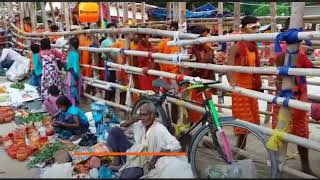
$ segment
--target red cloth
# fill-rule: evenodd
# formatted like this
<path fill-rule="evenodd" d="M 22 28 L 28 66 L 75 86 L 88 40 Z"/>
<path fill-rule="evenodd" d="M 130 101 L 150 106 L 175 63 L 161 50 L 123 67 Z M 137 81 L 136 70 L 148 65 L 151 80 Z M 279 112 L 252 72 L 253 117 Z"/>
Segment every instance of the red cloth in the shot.
<path fill-rule="evenodd" d="M 290 132 L 291 134 L 302 137 L 307 138 L 309 137 L 308 118 L 307 112 L 300 110 L 296 109 L 292 109 L 291 112 L 292 119 L 289 126 Z M 306 78 L 302 76 L 296 76 L 296 80 L 297 84 L 295 88 L 294 87 L 295 94 L 294 96 L 296 100 L 298 100 L 306 102 L 308 101 L 307 93 L 307 89 Z M 297 65 L 296 63 L 297 68 L 311 68 L 312 66 L 311 62 L 305 54 L 300 53 L 298 56 Z M 280 105 L 273 105 L 272 110 L 272 128 L 275 128 L 278 121 L 278 114 L 280 109 Z M 278 66 L 282 66 L 283 65 L 284 57 L 285 53 L 283 52 L 279 55 L 278 55 L 276 59 L 278 62 L 277 61 Z M 281 90 L 280 89 L 280 83 L 277 87 L 277 91 Z M 281 80 L 281 77 L 277 77 L 280 78 Z"/>
<path fill-rule="evenodd" d="M 320 120 L 320 104 L 316 103 L 312 103 L 311 108 L 311 117 L 316 120 Z"/>
<path fill-rule="evenodd" d="M 138 79 L 139 89 L 144 90 L 151 90 L 156 91 L 156 88 L 152 86 L 152 81 L 156 79 L 157 77 L 149 75 L 138 75 Z M 142 68 L 145 67 L 150 67 L 153 60 L 147 57 L 143 57 L 139 56 L 137 58 L 138 63 L 138 67 Z M 145 47 L 140 44 L 139 43 L 138 50 L 139 51 L 146 51 L 150 52 L 152 51 L 152 47 Z"/>

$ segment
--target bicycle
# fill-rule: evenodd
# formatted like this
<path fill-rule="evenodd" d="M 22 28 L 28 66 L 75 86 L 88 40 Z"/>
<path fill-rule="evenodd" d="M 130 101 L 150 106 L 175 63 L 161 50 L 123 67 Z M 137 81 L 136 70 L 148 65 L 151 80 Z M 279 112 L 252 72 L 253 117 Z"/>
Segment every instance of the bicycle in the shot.
<path fill-rule="evenodd" d="M 267 139 L 259 131 L 235 121 L 235 119 L 231 117 L 217 117 L 216 108 L 212 99 L 205 96 L 205 90 L 209 88 L 209 85 L 213 84 L 222 83 L 219 81 L 214 81 L 206 83 L 203 83 L 196 78 L 193 80 L 184 82 L 179 84 L 190 83 L 191 85 L 185 90 L 200 89 L 204 100 L 202 104 L 185 99 L 176 95 L 179 93 L 169 88 L 169 85 L 165 83 L 163 79 L 158 79 L 153 82 L 153 86 L 166 90 L 161 95 L 157 94 L 141 94 L 139 99 L 135 104 L 131 112 L 131 115 L 137 114 L 138 109 L 145 103 L 153 103 L 156 107 L 160 119 L 163 125 L 174 135 L 174 129 L 171 122 L 167 97 L 171 97 L 177 99 L 186 101 L 200 106 L 204 106 L 205 112 L 200 122 L 192 124 L 188 131 L 182 135 L 177 139 L 180 141 L 186 136 L 191 134 L 195 128 L 199 128 L 193 135 L 188 151 L 188 159 L 192 167 L 193 173 L 198 177 L 203 178 L 207 178 L 208 176 L 202 167 L 203 163 L 199 163 L 197 158 L 198 152 L 201 158 L 208 156 L 201 155 L 201 150 L 209 149 L 209 153 L 213 153 L 216 158 L 219 158 L 218 161 L 211 161 L 209 163 L 216 165 L 223 163 L 224 164 L 232 164 L 234 158 L 240 157 L 237 153 L 241 153 L 240 159 L 244 156 L 250 156 L 251 154 L 246 154 L 244 150 L 237 147 L 230 148 L 232 158 L 227 157 L 228 153 L 226 153 L 226 146 L 234 144 L 234 140 L 227 136 L 227 144 L 221 142 L 221 138 L 217 136 L 218 131 L 222 129 L 226 132 L 233 132 L 233 128 L 241 128 L 249 131 L 248 135 L 245 140 L 249 141 L 250 137 L 255 138 L 263 145 L 258 148 L 263 147 L 267 155 L 267 160 L 255 160 L 253 161 L 261 165 L 265 164 L 263 171 L 268 171 L 266 177 L 273 178 L 277 177 L 278 171 L 278 167 L 274 152 L 268 150 L 265 146 Z M 208 148 L 205 142 L 211 142 L 213 146 Z M 163 104 L 166 106 L 164 111 Z"/>

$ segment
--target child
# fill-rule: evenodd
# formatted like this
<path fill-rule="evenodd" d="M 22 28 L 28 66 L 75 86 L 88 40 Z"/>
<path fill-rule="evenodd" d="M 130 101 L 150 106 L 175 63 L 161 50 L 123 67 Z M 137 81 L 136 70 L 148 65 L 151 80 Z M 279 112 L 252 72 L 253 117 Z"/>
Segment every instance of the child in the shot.
<path fill-rule="evenodd" d="M 55 127 L 55 131 L 58 133 L 61 138 L 65 139 L 69 139 L 71 136 L 76 135 L 81 135 L 86 133 L 89 129 L 89 124 L 87 116 L 86 116 L 82 110 L 72 104 L 70 100 L 66 96 L 62 95 L 57 99 L 56 104 L 60 111 L 59 115 L 57 117 L 53 118 L 53 126 Z"/>
<path fill-rule="evenodd" d="M 43 102 L 43 104 L 50 115 L 54 117 L 57 113 L 58 112 L 58 108 L 56 104 L 57 99 L 59 98 L 60 92 L 60 91 L 56 85 L 51 85 L 48 89 L 48 93 L 49 95 L 47 99 Z"/>
<path fill-rule="evenodd" d="M 79 39 L 76 37 L 74 37 L 69 40 L 70 48 L 70 50 L 67 57 L 67 69 L 66 67 L 67 72 L 66 85 L 66 90 L 68 98 L 70 99 L 73 105 L 79 105 L 80 101 L 80 96 L 82 92 L 82 83 L 81 79 L 80 62 L 80 58 L 78 50 L 79 44 Z"/>
<path fill-rule="evenodd" d="M 41 82 L 42 70 L 42 60 L 41 62 L 39 54 L 40 50 L 40 46 L 37 44 L 31 44 L 30 48 L 32 52 L 32 57 L 33 69 L 30 81 L 29 80 L 29 84 L 33 86 L 40 87 Z"/>

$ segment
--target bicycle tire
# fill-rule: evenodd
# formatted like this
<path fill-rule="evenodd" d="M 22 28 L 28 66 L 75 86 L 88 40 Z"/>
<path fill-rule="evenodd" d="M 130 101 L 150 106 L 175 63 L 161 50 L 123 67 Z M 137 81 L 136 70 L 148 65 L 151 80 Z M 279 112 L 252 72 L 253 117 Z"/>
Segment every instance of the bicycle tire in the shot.
<path fill-rule="evenodd" d="M 165 112 L 165 111 L 162 106 L 162 103 L 159 102 L 153 99 L 145 98 L 147 97 L 143 97 L 139 99 L 134 105 L 131 112 L 131 116 L 135 114 L 137 114 L 137 110 L 144 104 L 147 103 L 151 103 L 155 105 L 158 114 L 162 124 L 166 127 L 171 134 L 174 134 L 174 129 L 172 125 Z"/>
<path fill-rule="evenodd" d="M 220 118 L 220 120 L 222 128 L 226 126 L 237 127 L 242 128 L 247 130 L 254 136 L 263 144 L 266 151 L 268 155 L 269 161 L 271 168 L 270 167 L 271 175 L 270 173 L 271 178 L 277 178 L 278 174 L 278 164 L 277 162 L 275 153 L 273 151 L 269 151 L 265 146 L 267 141 L 265 137 L 259 131 L 254 129 L 250 127 L 248 127 L 236 121 L 234 121 L 234 118 L 226 117 L 222 117 L 224 118 Z M 201 127 L 197 130 L 192 139 L 190 146 L 190 150 L 188 153 L 188 158 L 190 165 L 191 163 L 192 170 L 195 176 L 199 178 L 199 174 L 197 170 L 196 163 L 196 149 L 198 145 L 204 136 L 209 132 L 210 132 L 209 126 L 208 124 Z M 218 141 L 217 139 L 213 139 L 213 141 Z M 220 156 L 222 155 L 218 152 Z M 213 142 L 216 143 L 220 143 L 218 142 Z"/>

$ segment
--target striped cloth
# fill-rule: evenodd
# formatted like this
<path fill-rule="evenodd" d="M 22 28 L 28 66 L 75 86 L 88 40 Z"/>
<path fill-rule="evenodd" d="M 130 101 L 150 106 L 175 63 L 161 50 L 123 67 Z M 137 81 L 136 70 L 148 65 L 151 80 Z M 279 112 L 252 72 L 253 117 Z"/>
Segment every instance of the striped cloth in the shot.
<path fill-rule="evenodd" d="M 110 152 L 109 148 L 105 145 L 101 143 L 99 143 L 95 145 L 90 147 L 83 147 L 79 149 L 73 151 L 69 151 L 69 153 L 71 157 L 73 162 L 75 163 L 79 163 L 88 159 L 91 156 L 78 156 L 74 155 L 76 151 L 77 152 Z"/>

